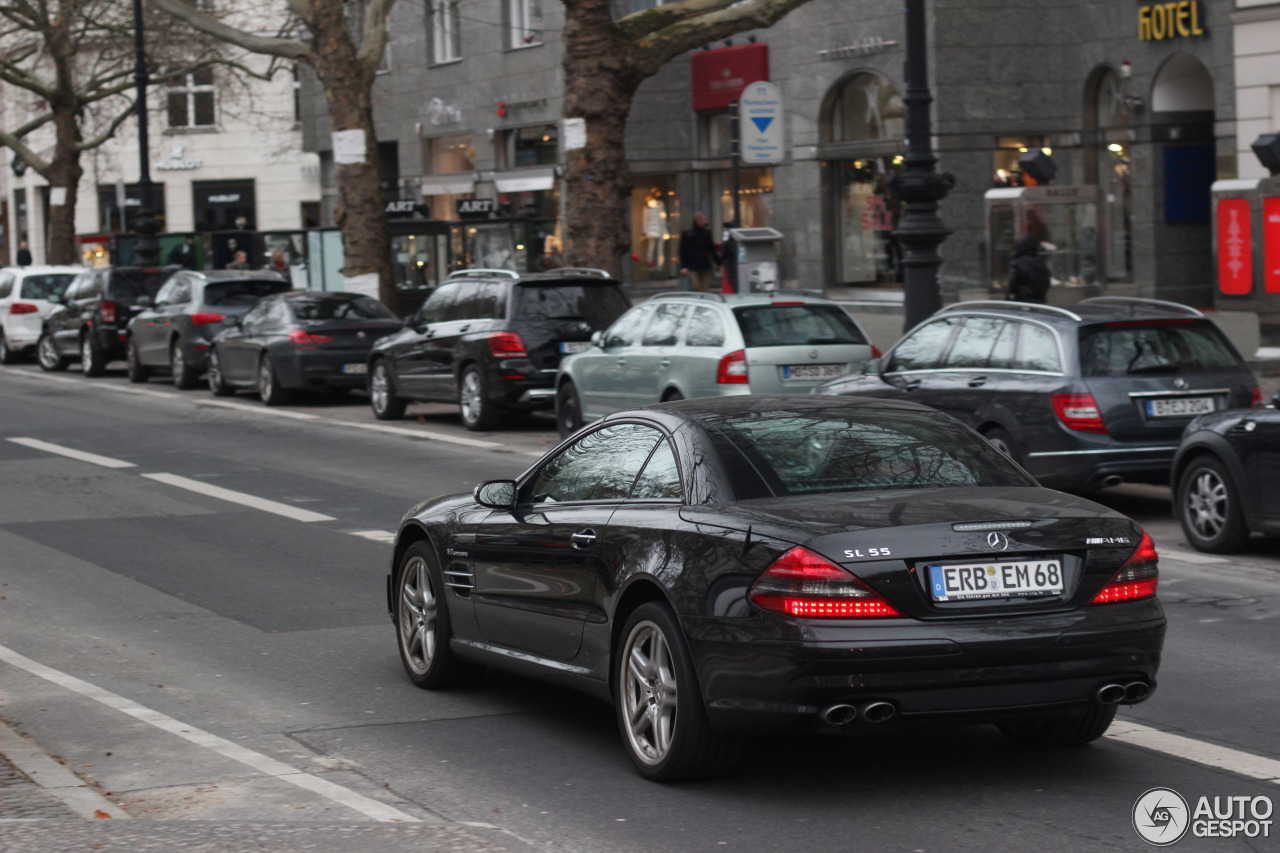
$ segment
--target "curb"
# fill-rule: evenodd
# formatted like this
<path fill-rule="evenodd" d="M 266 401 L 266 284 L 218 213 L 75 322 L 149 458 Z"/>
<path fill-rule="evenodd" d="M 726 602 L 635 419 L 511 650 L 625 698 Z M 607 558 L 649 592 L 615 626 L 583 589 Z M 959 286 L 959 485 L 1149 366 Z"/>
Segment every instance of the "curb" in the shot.
<path fill-rule="evenodd" d="M 82 780 L 51 758 L 29 739 L 23 737 L 5 724 L 0 723 L 0 753 L 31 780 L 65 805 L 79 817 L 87 819 L 104 818 L 128 819 L 132 816 L 91 788 Z"/>

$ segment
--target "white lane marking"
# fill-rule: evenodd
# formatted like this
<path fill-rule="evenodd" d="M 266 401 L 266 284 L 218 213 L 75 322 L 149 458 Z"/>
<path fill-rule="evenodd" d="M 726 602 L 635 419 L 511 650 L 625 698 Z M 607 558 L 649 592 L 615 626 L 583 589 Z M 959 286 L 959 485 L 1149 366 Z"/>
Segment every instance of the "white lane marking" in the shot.
<path fill-rule="evenodd" d="M 434 432 L 377 424 L 369 424 L 349 421 L 333 420 L 328 423 L 340 426 L 378 432 L 457 444 L 465 446 L 487 448 L 504 447 L 502 443 L 462 437 Z"/>
<path fill-rule="evenodd" d="M 1204 765 L 1269 782 L 1280 784 L 1280 761 L 1162 731 L 1126 721 L 1115 721 L 1105 736 L 1108 738 Z"/>
<path fill-rule="evenodd" d="M 394 543 L 396 537 L 396 533 L 380 530 L 350 530 L 352 531 L 345 531 L 351 535 L 379 542 L 388 543 Z"/>
<path fill-rule="evenodd" d="M 32 438 L 22 437 L 11 437 L 8 441 L 34 449 L 60 455 L 81 461 L 113 469 L 129 468 L 138 467 L 133 463 L 74 449 Z"/>
<path fill-rule="evenodd" d="M 1219 564 L 1230 563 L 1229 559 L 1192 552 L 1170 549 L 1159 550 L 1159 556 L 1178 561 L 1194 564 Z"/>
<path fill-rule="evenodd" d="M 268 408 L 264 406 L 254 406 L 246 404 L 220 400 L 201 400 L 193 403 L 197 408 L 212 407 L 230 409 L 250 413 L 299 420 L 318 420 L 319 416 L 305 413 L 283 410 L 276 408 Z"/>
<path fill-rule="evenodd" d="M 418 818 L 339 785 L 313 775 L 213 734 L 202 730 L 75 677 L 32 660 L 4 646 L 0 646 L 0 659 L 30 673 L 223 756 L 246 765 L 263 774 L 314 792 L 330 800 L 355 810 L 377 821 L 421 822 Z"/>
<path fill-rule="evenodd" d="M 197 493 L 268 512 L 304 522 L 336 521 L 334 517 L 213 485 L 177 475 L 166 473 L 141 474 L 142 477 Z"/>
<path fill-rule="evenodd" d="M 61 765 L 55 762 L 32 742 L 24 738 L 4 724 L 0 722 L 0 752 L 25 775 L 61 801 L 81 818 L 94 819 L 97 812 L 116 819 L 127 819 L 132 816 L 88 786 L 85 782 Z"/>

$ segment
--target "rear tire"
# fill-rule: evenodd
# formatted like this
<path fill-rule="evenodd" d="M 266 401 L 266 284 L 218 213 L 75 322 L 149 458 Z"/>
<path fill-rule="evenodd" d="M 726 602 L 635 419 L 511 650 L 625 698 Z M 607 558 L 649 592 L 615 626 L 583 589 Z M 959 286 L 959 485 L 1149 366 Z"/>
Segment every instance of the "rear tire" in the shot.
<path fill-rule="evenodd" d="M 404 416 L 407 402 L 404 398 L 396 396 L 394 383 L 385 359 L 381 359 L 374 363 L 369 382 L 370 403 L 375 417 L 381 420 L 398 420 Z"/>
<path fill-rule="evenodd" d="M 576 432 L 583 424 L 583 419 L 579 395 L 573 381 L 564 381 L 557 390 L 556 399 L 556 420 L 560 436 L 564 438 Z"/>
<path fill-rule="evenodd" d="M 662 398 L 662 402 L 674 402 L 686 399 L 678 390 L 672 389 L 665 393 Z"/>
<path fill-rule="evenodd" d="M 65 371 L 69 362 L 68 358 L 60 354 L 57 349 L 51 333 L 46 332 L 39 340 L 37 346 L 37 357 L 40 367 L 47 372 Z"/>
<path fill-rule="evenodd" d="M 92 330 L 87 330 L 81 334 L 80 348 L 81 352 L 81 372 L 87 377 L 98 377 L 104 373 L 106 364 L 104 355 L 94 342 Z"/>
<path fill-rule="evenodd" d="M 210 391 L 214 396 L 221 397 L 231 396 L 235 394 L 235 388 L 228 384 L 222 372 L 219 358 L 216 349 L 213 349 L 210 354 L 209 366 L 207 374 L 207 379 Z"/>
<path fill-rule="evenodd" d="M 1058 748 L 1082 746 L 1103 736 L 1115 717 L 1118 708 L 1114 705 L 1090 704 L 1087 708 L 1070 716 L 998 724 L 998 728 L 1011 741 L 1019 746 L 1029 748 Z"/>
<path fill-rule="evenodd" d="M 126 349 L 127 373 L 128 379 L 131 383 L 138 384 L 146 383 L 150 376 L 151 369 L 141 363 L 135 339 L 130 338 Z"/>
<path fill-rule="evenodd" d="M 17 362 L 19 354 L 11 349 L 7 343 L 7 339 L 2 330 L 0 330 L 0 364 L 9 365 Z"/>
<path fill-rule="evenodd" d="M 193 369 L 188 360 L 180 338 L 175 338 L 171 345 L 170 352 L 170 365 L 173 383 L 179 390 L 189 390 L 196 387 L 199 377 L 198 373 Z"/>
<path fill-rule="evenodd" d="M 1211 455 L 1203 455 L 1191 460 L 1177 485 L 1176 498 L 1177 515 L 1187 539 L 1197 550 L 1214 553 L 1231 553 L 1241 550 L 1248 541 L 1249 532 L 1238 496 L 1238 491 L 1226 466 L 1217 458 Z"/>
<path fill-rule="evenodd" d="M 1008 432 L 1000 427 L 991 427 L 983 433 L 984 437 L 1002 453 L 1012 461 L 1020 465 L 1022 461 L 1016 445 Z"/>
<path fill-rule="evenodd" d="M 471 679 L 481 671 L 480 667 L 460 661 L 450 648 L 451 624 L 446 599 L 446 592 L 436 556 L 428 542 L 420 541 L 409 546 L 399 564 L 396 575 L 395 624 L 401 661 L 409 678 L 418 688 L 429 689 L 447 688 Z"/>
<path fill-rule="evenodd" d="M 503 412 L 488 396 L 482 373 L 479 367 L 473 364 L 464 370 L 459 380 L 459 398 L 460 414 L 463 425 L 470 431 L 490 431 L 496 427 Z"/>
<path fill-rule="evenodd" d="M 264 353 L 260 359 L 258 389 L 263 403 L 269 406 L 285 405 L 291 398 L 290 392 L 280 385 L 278 375 L 274 368 L 269 354 Z"/>

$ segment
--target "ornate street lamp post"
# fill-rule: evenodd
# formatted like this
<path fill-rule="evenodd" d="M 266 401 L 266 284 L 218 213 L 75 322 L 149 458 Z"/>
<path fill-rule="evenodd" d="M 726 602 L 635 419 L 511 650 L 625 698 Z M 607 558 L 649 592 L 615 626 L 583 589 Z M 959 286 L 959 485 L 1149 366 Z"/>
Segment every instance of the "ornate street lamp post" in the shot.
<path fill-rule="evenodd" d="M 904 331 L 910 329 L 942 306 L 937 272 L 942 261 L 936 249 L 949 233 L 938 214 L 939 203 L 954 185 L 956 179 L 949 173 L 938 173 L 935 168 L 937 160 L 932 151 L 930 106 L 933 100 L 928 85 L 925 0 L 906 0 L 906 96 L 907 151 L 904 172 L 893 179 L 892 191 L 904 204 L 904 210 L 894 234 L 903 248 Z"/>
<path fill-rule="evenodd" d="M 134 252 L 139 262 L 144 265 L 156 265 L 159 261 L 160 248 L 156 235 L 159 230 L 152 206 L 152 184 L 150 174 L 149 151 L 148 116 L 146 103 L 147 76 L 142 5 L 142 0 L 133 0 L 134 25 L 136 102 L 135 107 L 138 124 L 139 158 L 140 167 L 139 182 L 140 208 L 134 223 L 134 231 L 137 236 Z"/>

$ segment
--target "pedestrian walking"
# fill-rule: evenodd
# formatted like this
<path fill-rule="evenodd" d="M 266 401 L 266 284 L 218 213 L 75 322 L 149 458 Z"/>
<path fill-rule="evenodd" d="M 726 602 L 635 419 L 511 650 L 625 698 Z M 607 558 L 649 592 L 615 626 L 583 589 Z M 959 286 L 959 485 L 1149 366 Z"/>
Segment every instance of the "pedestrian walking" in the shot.
<path fill-rule="evenodd" d="M 17 266 L 22 267 L 32 266 L 33 260 L 32 255 L 29 249 L 27 241 L 20 241 L 18 250 L 16 254 L 16 262 Z"/>
<path fill-rule="evenodd" d="M 1040 241 L 1032 233 L 1025 233 L 1018 241 L 1015 248 L 1015 257 L 1011 264 L 1008 299 L 1018 301 L 1033 303 L 1044 303 L 1052 279 L 1046 261 L 1040 254 Z"/>
<path fill-rule="evenodd" d="M 679 250 L 681 274 L 689 277 L 695 291 L 708 291 L 714 269 L 722 263 L 711 233 L 708 227 L 708 219 L 705 213 L 699 212 L 694 215 L 692 226 L 681 233 Z"/>

